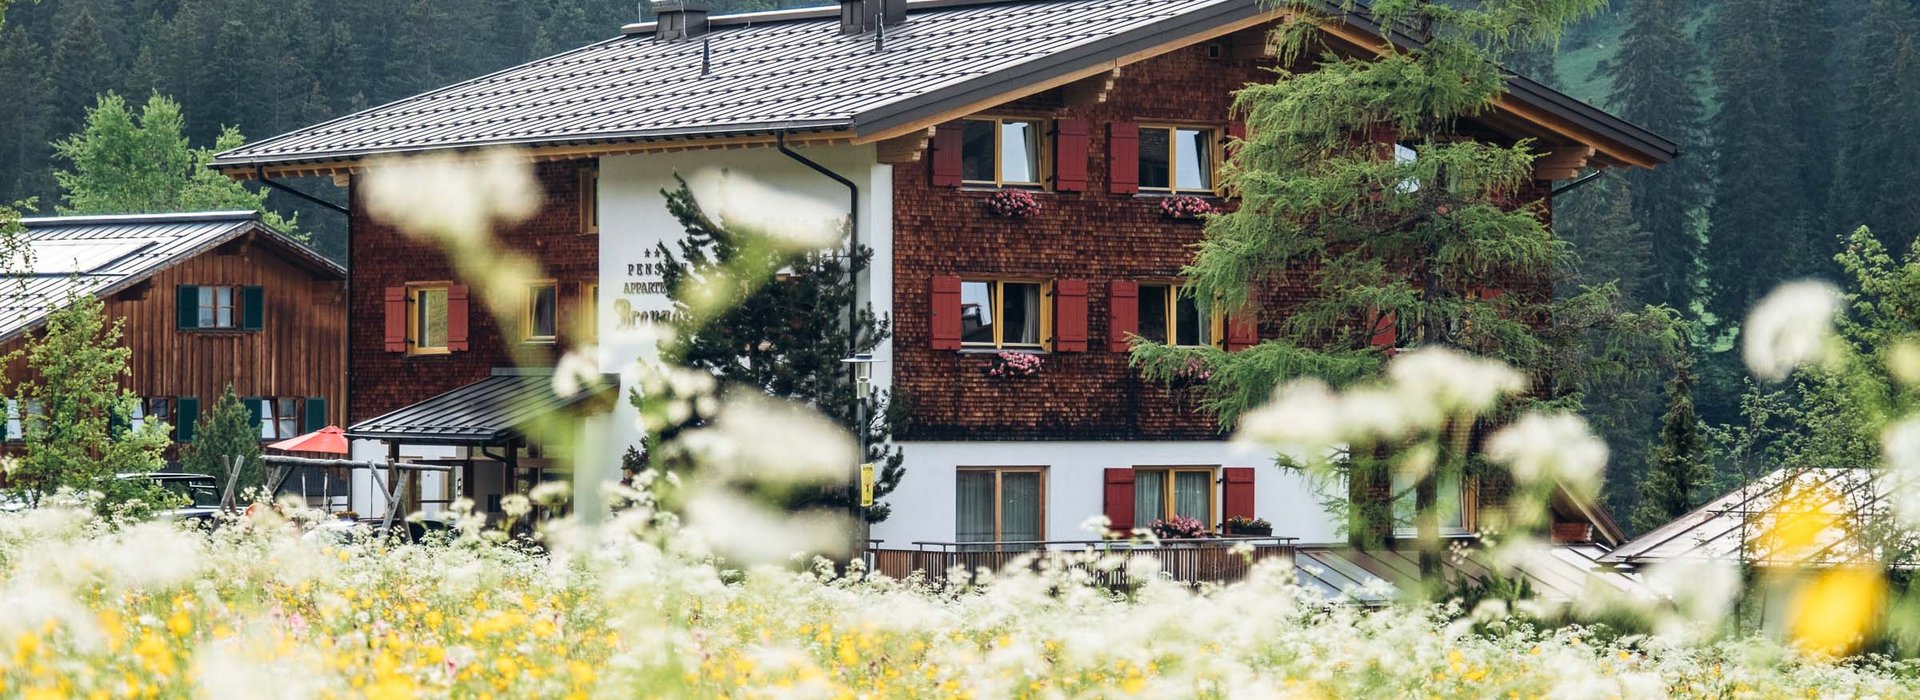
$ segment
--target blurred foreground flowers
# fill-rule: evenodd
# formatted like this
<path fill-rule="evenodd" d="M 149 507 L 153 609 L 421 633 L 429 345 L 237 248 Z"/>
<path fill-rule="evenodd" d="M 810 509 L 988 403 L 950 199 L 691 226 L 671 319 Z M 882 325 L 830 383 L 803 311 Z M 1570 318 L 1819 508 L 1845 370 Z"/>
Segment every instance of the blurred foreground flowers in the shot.
<path fill-rule="evenodd" d="M 977 589 L 939 593 L 905 582 L 769 568 L 727 573 L 679 539 L 637 536 L 648 527 L 631 513 L 586 541 L 542 553 L 468 539 L 433 545 L 306 541 L 285 522 L 239 522 L 212 536 L 152 524 L 111 532 L 75 513 L 45 510 L 0 518 L 1 589 L 10 604 L 0 609 L 0 695 L 24 697 L 1127 697 L 1545 697 L 1912 696 L 1920 687 L 1911 667 L 1890 662 L 1827 663 L 1759 638 L 1684 646 L 1658 637 L 1619 637 L 1577 626 L 1545 630 L 1483 613 L 1465 618 L 1445 607 L 1365 608 L 1329 604 L 1292 586 L 1282 567 L 1266 567 L 1245 584 L 1197 590 L 1153 582 L 1127 596 L 1084 585 L 1084 572 L 1008 573 Z"/>

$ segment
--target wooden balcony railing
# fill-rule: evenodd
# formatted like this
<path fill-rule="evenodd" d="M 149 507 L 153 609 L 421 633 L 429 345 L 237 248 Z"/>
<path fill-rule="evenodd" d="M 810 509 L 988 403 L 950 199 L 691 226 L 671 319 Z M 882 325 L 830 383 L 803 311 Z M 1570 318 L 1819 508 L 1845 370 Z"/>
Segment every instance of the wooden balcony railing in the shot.
<path fill-rule="evenodd" d="M 966 582 L 951 579 L 957 573 L 970 580 L 981 570 L 1000 572 L 1016 564 L 1035 569 L 1048 565 L 1087 570 L 1100 585 L 1117 588 L 1133 586 L 1124 567 L 1108 570 L 1093 565 L 1087 553 L 1150 557 L 1159 564 L 1160 574 L 1182 583 L 1230 583 L 1245 579 L 1255 562 L 1276 558 L 1292 561 L 1295 537 L 1227 537 L 1217 538 L 1165 540 L 1154 543 L 1108 540 L 1058 540 L 984 543 L 914 542 L 915 549 L 887 549 L 876 546 L 867 551 L 870 570 L 901 580 L 917 572 L 935 586 Z"/>

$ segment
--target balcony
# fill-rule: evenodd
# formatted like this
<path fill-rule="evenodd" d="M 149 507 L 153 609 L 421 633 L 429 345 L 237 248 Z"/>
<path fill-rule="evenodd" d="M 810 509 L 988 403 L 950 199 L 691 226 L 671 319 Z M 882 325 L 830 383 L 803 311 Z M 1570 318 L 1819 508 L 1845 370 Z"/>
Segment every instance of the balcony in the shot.
<path fill-rule="evenodd" d="M 998 573 L 1016 565 L 1033 570 L 1051 567 L 1085 570 L 1102 586 L 1121 589 L 1135 584 L 1124 567 L 1100 567 L 1094 563 L 1108 554 L 1125 557 L 1146 556 L 1158 562 L 1161 575 L 1186 584 L 1238 582 L 1246 577 L 1256 562 L 1274 559 L 1292 563 L 1296 538 L 1267 536 L 1161 540 L 1157 543 L 1116 540 L 1054 540 L 980 543 L 913 541 L 913 549 L 887 549 L 878 541 L 868 550 L 870 569 L 900 580 L 918 571 L 930 585 L 941 586 L 967 582 L 950 580 L 952 570 L 959 566 L 968 579 L 982 569 Z"/>

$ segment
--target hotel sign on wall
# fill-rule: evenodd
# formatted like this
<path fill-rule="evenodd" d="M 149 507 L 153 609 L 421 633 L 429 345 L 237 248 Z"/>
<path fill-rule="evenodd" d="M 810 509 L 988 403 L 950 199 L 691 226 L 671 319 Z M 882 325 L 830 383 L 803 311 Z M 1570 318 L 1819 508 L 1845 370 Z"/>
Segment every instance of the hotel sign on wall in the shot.
<path fill-rule="evenodd" d="M 625 275 L 619 285 L 613 304 L 615 327 L 620 330 L 629 331 L 638 329 L 643 323 L 666 323 L 674 317 L 675 312 L 668 298 L 663 273 L 664 258 L 657 248 L 648 248 L 641 251 L 640 259 L 625 263 Z"/>

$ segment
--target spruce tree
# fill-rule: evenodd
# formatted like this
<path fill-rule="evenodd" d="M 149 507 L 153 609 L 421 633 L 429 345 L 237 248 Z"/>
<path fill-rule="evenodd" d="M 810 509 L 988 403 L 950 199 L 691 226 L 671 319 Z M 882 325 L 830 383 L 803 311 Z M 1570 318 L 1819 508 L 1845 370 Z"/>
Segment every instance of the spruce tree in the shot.
<path fill-rule="evenodd" d="M 1911 173 L 1912 165 L 1920 162 L 1920 55 L 1916 55 L 1916 34 L 1920 34 L 1920 24 L 1909 4 L 1901 0 L 1873 0 L 1869 16 L 1864 22 L 1852 61 L 1853 81 L 1838 163 L 1832 219 L 1849 230 L 1863 225 L 1876 232 L 1895 252 L 1908 250 L 1920 232 L 1920 187 L 1915 186 Z"/>
<path fill-rule="evenodd" d="M 1692 396 L 1694 381 L 1691 370 L 1683 365 L 1667 385 L 1668 407 L 1662 421 L 1659 444 L 1650 451 L 1646 473 L 1639 480 L 1640 504 L 1632 513 L 1631 525 L 1642 532 L 1656 528 L 1690 511 L 1699 505 L 1697 494 L 1710 475 L 1698 417 L 1695 413 Z"/>
<path fill-rule="evenodd" d="M 902 451 L 891 444 L 891 418 L 887 396 L 857 396 L 843 360 L 853 355 L 870 353 L 890 336 L 890 324 L 865 306 L 849 322 L 849 308 L 858 296 L 854 280 L 870 263 L 872 251 L 860 245 L 849 259 L 842 251 L 798 250 L 786 245 L 770 244 L 764 232 L 732 230 L 709 218 L 683 180 L 677 190 L 663 192 L 669 210 L 688 234 L 674 245 L 659 245 L 663 282 L 676 308 L 674 333 L 662 343 L 661 358 L 675 365 L 712 372 L 721 382 L 811 406 L 851 431 L 864 431 L 868 450 L 862 460 L 876 465 L 875 505 L 866 511 L 868 522 L 884 521 L 891 509 L 880 500 L 893 491 L 904 474 Z M 854 489 L 838 489 L 820 494 L 810 494 L 786 505 L 795 508 L 819 507 L 846 510 L 858 503 Z M 707 296 L 704 283 L 713 281 L 745 290 L 715 316 L 691 312 Z M 856 415 L 865 415 L 865 425 L 857 424 Z"/>
<path fill-rule="evenodd" d="M 52 180 L 43 165 L 50 153 L 47 129 L 52 107 L 47 58 L 44 50 L 21 28 L 0 29 L 0 74 L 8 99 L 7 107 L 0 111 L 0 161 L 9 165 L 0 171 L 0 203 L 50 194 Z"/>
<path fill-rule="evenodd" d="M 196 424 L 194 439 L 181 454 L 181 468 L 186 471 L 214 476 L 225 489 L 229 476 L 229 466 L 237 459 L 241 468 L 234 481 L 233 494 L 239 499 L 264 484 L 264 470 L 261 461 L 261 426 L 259 420 L 236 395 L 233 385 L 229 384 L 220 398 Z"/>
<path fill-rule="evenodd" d="M 1631 202 L 1632 217 L 1651 252 L 1644 291 L 1635 289 L 1633 295 L 1649 303 L 1664 304 L 1688 314 L 1702 294 L 1703 234 L 1700 223 L 1708 187 L 1708 159 L 1702 129 L 1706 109 L 1700 96 L 1702 58 L 1688 27 L 1692 15 L 1689 4 L 1679 0 L 1632 0 L 1626 7 L 1626 25 L 1618 52 L 1605 71 L 1610 79 L 1609 105 L 1619 116 L 1679 143 L 1682 156 L 1658 169 L 1632 171 L 1625 175 L 1627 187 L 1634 193 Z M 1583 247 L 1592 256 L 1596 249 Z"/>
<path fill-rule="evenodd" d="M 1264 401 L 1275 383 L 1303 375 L 1346 381 L 1370 375 L 1387 356 L 1371 343 L 1383 328 L 1393 328 L 1402 344 L 1456 347 L 1493 356 L 1523 368 L 1543 368 L 1553 348 L 1526 320 L 1549 317 L 1550 294 L 1537 288 L 1562 261 L 1565 246 L 1548 232 L 1538 200 L 1528 200 L 1534 155 L 1528 144 L 1504 145 L 1471 138 L 1465 124 L 1505 90 L 1506 74 L 1489 57 L 1554 40 L 1566 24 L 1599 8 L 1593 0 L 1550 0 L 1541 2 L 1375 3 L 1371 8 L 1381 26 L 1411 28 L 1429 38 L 1418 48 L 1401 48 L 1383 39 L 1381 56 L 1345 56 L 1325 48 L 1318 25 L 1343 21 L 1316 2 L 1285 3 L 1305 18 L 1275 30 L 1282 64 L 1311 70 L 1283 71 L 1276 83 L 1248 86 L 1236 94 L 1233 111 L 1245 119 L 1247 138 L 1234 147 L 1223 177 L 1225 189 L 1241 201 L 1235 211 L 1210 219 L 1196 258 L 1184 271 L 1188 293 L 1204 306 L 1219 304 L 1234 319 L 1260 318 L 1258 289 L 1309 269 L 1314 295 L 1265 321 L 1269 339 L 1246 351 L 1181 350 L 1136 340 L 1135 358 L 1152 376 L 1175 377 L 1194 359 L 1208 363 L 1214 376 L 1202 389 L 1204 402 L 1226 418 Z M 1436 452 L 1431 468 L 1414 471 L 1414 521 L 1423 575 L 1437 577 L 1441 557 L 1437 492 L 1441 482 L 1465 477 L 1471 418 L 1463 418 L 1430 443 Z M 1385 483 L 1388 463 L 1373 456 L 1393 449 L 1382 444 L 1377 451 L 1355 445 L 1347 476 L 1357 506 L 1371 497 L 1368 484 Z M 1352 532 L 1362 545 L 1378 524 L 1358 522 Z"/>
<path fill-rule="evenodd" d="M 112 87 L 116 73 L 111 54 L 104 44 L 106 40 L 90 8 L 83 7 L 62 27 L 54 43 L 49 74 L 51 84 L 57 87 L 52 94 L 52 128 L 45 133 L 66 133 L 82 120 L 86 109 L 96 95 L 109 91 Z"/>

